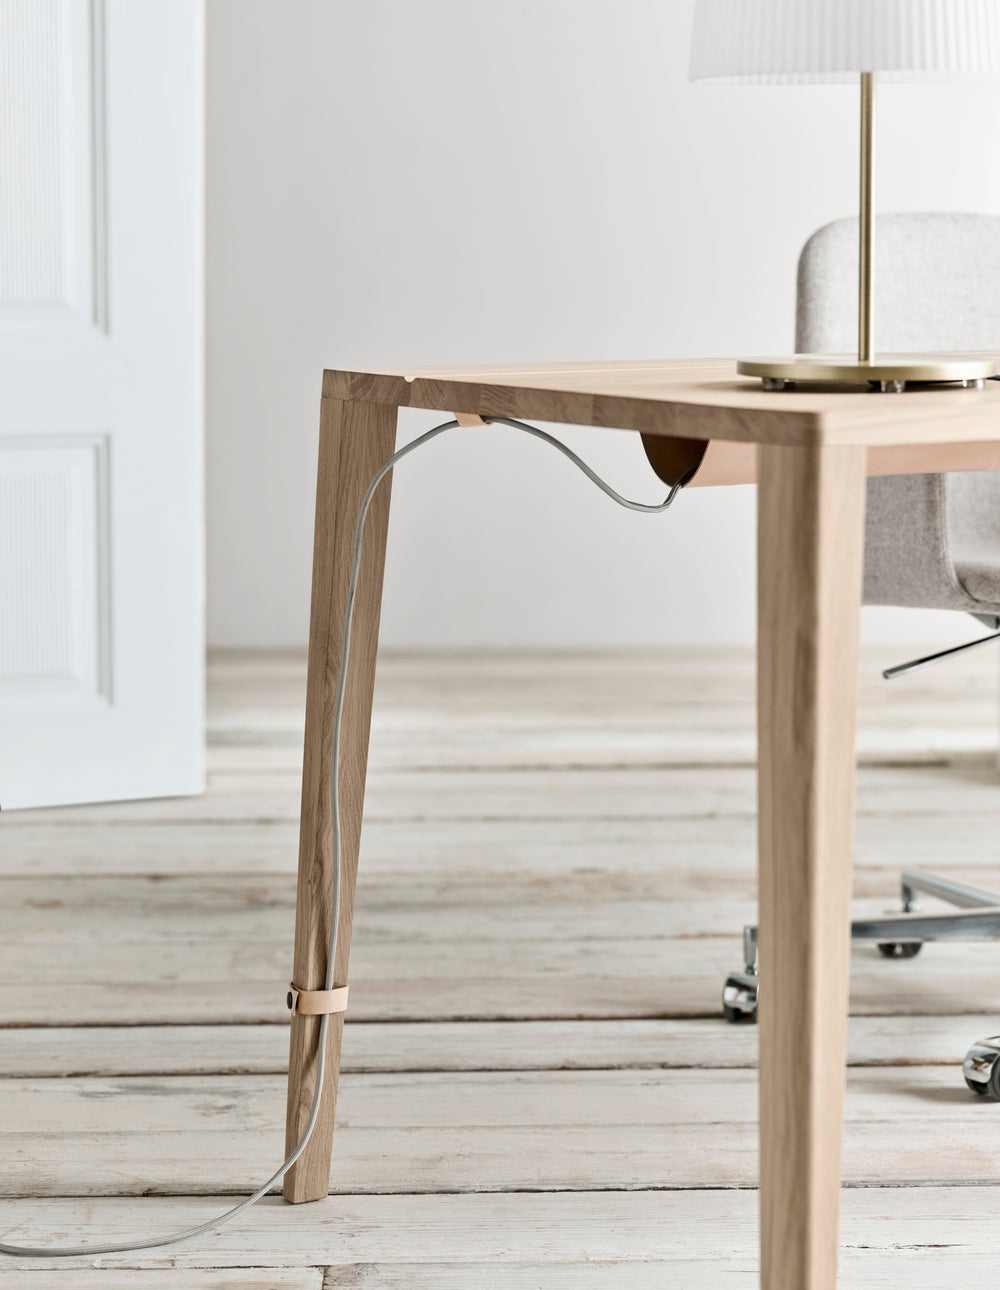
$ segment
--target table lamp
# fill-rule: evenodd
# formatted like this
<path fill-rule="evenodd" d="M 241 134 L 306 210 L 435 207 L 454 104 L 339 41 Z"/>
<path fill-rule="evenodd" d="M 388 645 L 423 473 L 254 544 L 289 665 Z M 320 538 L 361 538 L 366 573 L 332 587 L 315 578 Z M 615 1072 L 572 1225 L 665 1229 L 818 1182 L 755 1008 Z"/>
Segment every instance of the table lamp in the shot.
<path fill-rule="evenodd" d="M 959 382 L 976 388 L 999 371 L 998 357 L 978 354 L 877 354 L 874 339 L 873 288 L 873 133 L 876 78 L 896 81 L 996 75 L 1000 69 L 1000 0 L 696 0 L 690 79 L 732 83 L 792 84 L 860 82 L 861 122 L 858 355 L 797 355 L 781 358 L 740 360 L 738 372 L 763 379 L 765 388 L 782 389 L 799 380 L 845 383 L 869 382 L 880 390 L 903 391 L 907 382 Z"/>

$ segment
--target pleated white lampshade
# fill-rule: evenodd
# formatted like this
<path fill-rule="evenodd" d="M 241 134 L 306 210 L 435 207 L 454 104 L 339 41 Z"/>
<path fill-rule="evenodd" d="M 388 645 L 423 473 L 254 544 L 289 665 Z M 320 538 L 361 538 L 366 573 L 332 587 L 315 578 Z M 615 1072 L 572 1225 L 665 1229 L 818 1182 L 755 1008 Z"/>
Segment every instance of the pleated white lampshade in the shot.
<path fill-rule="evenodd" d="M 690 78 L 733 82 L 794 83 L 856 81 L 860 72 L 877 72 L 880 80 L 923 80 L 967 76 L 1000 75 L 1000 0 L 696 0 Z"/>

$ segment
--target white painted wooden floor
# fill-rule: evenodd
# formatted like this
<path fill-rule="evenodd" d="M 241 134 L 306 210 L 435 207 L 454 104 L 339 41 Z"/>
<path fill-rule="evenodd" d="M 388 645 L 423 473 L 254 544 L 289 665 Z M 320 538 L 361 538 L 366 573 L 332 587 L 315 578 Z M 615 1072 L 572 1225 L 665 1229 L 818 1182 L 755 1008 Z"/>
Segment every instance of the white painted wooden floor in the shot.
<path fill-rule="evenodd" d="M 739 963 L 739 928 L 754 916 L 753 669 L 744 652 L 678 651 L 605 654 L 445 654 L 385 657 L 379 679 L 332 1196 L 294 1209 L 275 1197 L 209 1238 L 147 1254 L 56 1262 L 0 1261 L 2 1290 L 232 1289 L 497 1290 L 748 1290 L 755 1285 L 755 1030 L 726 1027 L 717 1014 L 722 975 Z M 11 1241 L 122 1240 L 203 1220 L 266 1177 L 282 1156 L 286 1009 L 293 913 L 304 665 L 297 657 L 221 656 L 210 667 L 210 791 L 202 798 L 10 814 L 0 825 L 0 1228 Z M 881 961 L 871 946 L 854 949 L 841 1286 L 853 1289 L 979 1287 L 1000 1269 L 1000 1109 L 967 1095 L 957 1067 L 970 1041 L 1000 1029 L 1000 948 L 934 945 L 912 962 Z M 856 887 L 858 910 L 894 908 L 899 865 L 915 862 L 1000 888 L 1000 782 L 996 770 L 996 658 L 988 651 L 888 686 L 876 674 L 896 653 L 865 655 Z"/>

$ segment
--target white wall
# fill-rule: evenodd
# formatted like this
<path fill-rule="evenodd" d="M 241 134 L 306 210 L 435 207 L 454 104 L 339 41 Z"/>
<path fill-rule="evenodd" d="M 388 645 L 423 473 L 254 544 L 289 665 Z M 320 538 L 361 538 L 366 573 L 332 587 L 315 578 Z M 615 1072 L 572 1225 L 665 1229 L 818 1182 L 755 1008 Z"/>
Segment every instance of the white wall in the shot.
<path fill-rule="evenodd" d="M 813 228 L 854 208 L 857 98 L 852 89 L 693 86 L 685 79 L 692 0 L 223 0 L 210 0 L 208 60 L 208 473 L 210 637 L 217 645 L 299 645 L 306 637 L 317 417 L 321 370 L 330 367 L 716 355 L 786 350 L 791 344 L 795 261 Z M 448 436 L 401 468 L 395 484 L 382 639 L 389 644 L 743 642 L 753 633 L 753 490 L 693 490 L 664 518 L 621 513 L 542 445 L 504 431 Z M 987 83 L 887 87 L 881 95 L 879 201 L 882 208 L 1000 211 L 1000 169 L 992 161 L 1000 115 L 1000 89 Z M 633 435 L 572 429 L 565 437 L 623 489 L 649 499 L 659 494 Z M 866 632 L 898 640 L 955 637 L 965 626 L 952 617 L 869 610 Z M 406 438 L 434 423 L 434 414 L 407 412 L 400 426 Z"/>

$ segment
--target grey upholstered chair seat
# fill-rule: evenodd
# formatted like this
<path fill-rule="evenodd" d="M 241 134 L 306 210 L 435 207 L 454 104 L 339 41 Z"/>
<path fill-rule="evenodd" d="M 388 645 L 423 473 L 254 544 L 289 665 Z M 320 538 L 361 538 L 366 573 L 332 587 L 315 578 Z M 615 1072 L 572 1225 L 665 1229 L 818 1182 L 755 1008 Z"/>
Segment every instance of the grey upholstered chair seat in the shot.
<path fill-rule="evenodd" d="M 956 610 L 982 615 L 1000 615 L 1000 474 L 973 472 L 967 474 L 898 476 L 869 479 L 867 501 L 864 603 Z"/>
<path fill-rule="evenodd" d="M 1000 615 L 1000 471 L 872 478 L 868 486 L 864 595 L 865 603 L 962 610 L 986 617 Z M 1000 217 L 956 214 L 900 214 L 880 217 L 876 235 L 876 345 L 881 352 L 1000 350 Z M 856 348 L 858 236 L 857 219 L 844 219 L 821 228 L 805 245 L 799 266 L 796 349 L 800 352 L 850 353 Z M 907 395 L 870 395 L 874 398 L 899 398 Z"/>
<path fill-rule="evenodd" d="M 993 615 L 1000 614 L 1000 577 L 997 570 L 1000 565 L 1000 546 L 985 549 L 980 553 L 970 553 L 969 559 L 956 563 L 961 582 L 979 604 L 975 612 L 984 612 L 982 606 L 990 606 L 984 611 Z"/>

